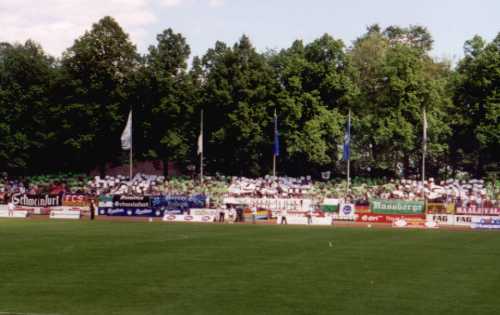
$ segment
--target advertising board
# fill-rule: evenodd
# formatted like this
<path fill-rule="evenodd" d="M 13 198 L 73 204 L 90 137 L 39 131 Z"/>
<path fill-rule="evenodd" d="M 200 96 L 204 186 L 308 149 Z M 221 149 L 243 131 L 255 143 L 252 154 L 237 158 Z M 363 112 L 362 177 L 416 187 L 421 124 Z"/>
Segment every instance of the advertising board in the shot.
<path fill-rule="evenodd" d="M 457 206 L 456 210 L 456 214 L 467 215 L 479 215 L 496 216 L 500 216 L 500 208 L 498 207 L 484 207 L 473 205 L 469 205 L 465 207 L 461 206 Z"/>
<path fill-rule="evenodd" d="M 446 214 L 427 214 L 426 217 L 426 221 L 430 222 L 434 222 L 440 225 L 453 225 L 455 220 L 455 216 L 454 215 Z"/>
<path fill-rule="evenodd" d="M 356 222 L 379 223 L 391 223 L 399 219 L 424 219 L 426 215 L 405 215 L 383 214 L 367 213 L 363 213 L 361 214 L 356 214 L 355 216 L 355 220 Z"/>
<path fill-rule="evenodd" d="M 37 208 L 56 207 L 62 205 L 62 195 L 52 195 L 48 194 L 42 195 L 36 195 L 22 194 L 19 193 L 12 195 L 12 203 L 16 206 L 23 206 Z"/>
<path fill-rule="evenodd" d="M 71 207 L 88 207 L 90 203 L 90 197 L 86 195 L 78 194 L 64 194 L 63 197 L 62 202 L 62 206 Z"/>
<path fill-rule="evenodd" d="M 370 200 L 371 212 L 377 214 L 386 214 L 393 215 L 391 214 L 404 215 L 420 214 L 424 213 L 424 202 L 418 201 L 389 200 L 384 200 L 374 199 Z"/>
<path fill-rule="evenodd" d="M 29 212 L 28 211 L 18 210 L 9 210 L 7 206 L 5 205 L 0 205 L 0 218 L 27 218 L 29 214 Z"/>
<path fill-rule="evenodd" d="M 215 217 L 214 216 L 206 215 L 181 215 L 165 214 L 163 217 L 163 221 L 170 222 L 188 222 L 209 223 L 214 222 Z"/>
<path fill-rule="evenodd" d="M 392 227 L 399 228 L 421 229 L 425 228 L 430 229 L 434 229 L 439 228 L 439 226 L 436 222 L 430 221 L 425 221 L 422 219 L 402 219 L 402 218 L 397 220 L 392 223 Z"/>
<path fill-rule="evenodd" d="M 454 214 L 455 212 L 455 204 L 453 203 L 440 203 L 428 202 L 426 208 L 426 213 L 435 214 Z"/>
<path fill-rule="evenodd" d="M 354 220 L 355 214 L 356 213 L 354 204 L 341 204 L 339 213 L 338 218 L 340 220 Z"/>
<path fill-rule="evenodd" d="M 232 204 L 245 205 L 251 208 L 264 209 L 274 211 L 288 210 L 291 211 L 295 210 L 298 211 L 307 211 L 311 209 L 312 203 L 312 199 L 286 198 L 263 198 L 241 197 L 228 197 L 223 199 L 223 203 L 227 205 Z"/>
<path fill-rule="evenodd" d="M 500 218 L 483 218 L 481 219 L 476 221 L 471 224 L 471 228 L 476 229 L 500 229 Z"/>
<path fill-rule="evenodd" d="M 203 208 L 206 206 L 207 198 L 205 195 L 196 195 L 192 196 L 184 195 L 168 195 L 164 196 L 152 196 L 150 199 L 151 203 L 151 207 L 156 210 L 180 210 L 187 211 L 192 208 Z"/>
<path fill-rule="evenodd" d="M 475 223 L 479 223 L 482 220 L 490 220 L 496 218 L 489 216 L 467 215 L 458 215 L 436 214 L 427 214 L 425 220 L 435 222 L 441 225 L 447 225 L 466 226 L 470 226 Z"/>
<path fill-rule="evenodd" d="M 75 220 L 79 220 L 81 216 L 81 212 L 76 210 L 52 210 L 50 213 L 49 218 L 52 219 L 60 219 Z"/>
<path fill-rule="evenodd" d="M 113 208 L 128 208 L 141 209 L 150 208 L 150 201 L 149 196 L 134 196 L 118 195 L 114 195 L 113 198 Z"/>
<path fill-rule="evenodd" d="M 137 217 L 162 217 L 165 211 L 150 209 L 152 208 L 110 208 L 98 207 L 98 215 L 114 216 Z"/>
<path fill-rule="evenodd" d="M 213 209 L 197 208 L 193 208 L 195 209 L 190 209 L 189 214 L 191 215 L 204 216 L 208 215 L 209 216 L 213 216 L 215 217 L 217 215 L 218 211 L 217 209 Z"/>
<path fill-rule="evenodd" d="M 292 225 L 332 225 L 333 220 L 332 216 L 319 215 L 319 212 L 312 215 L 312 216 L 308 217 L 306 212 L 299 212 L 291 213 L 289 212 L 286 216 L 286 223 Z M 281 224 L 280 220 L 277 221 Z"/>

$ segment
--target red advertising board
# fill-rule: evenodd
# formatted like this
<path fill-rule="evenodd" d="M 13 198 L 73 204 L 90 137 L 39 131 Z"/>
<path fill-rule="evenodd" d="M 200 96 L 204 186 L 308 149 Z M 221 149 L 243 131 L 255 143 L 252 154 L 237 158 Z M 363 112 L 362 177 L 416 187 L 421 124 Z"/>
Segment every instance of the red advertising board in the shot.
<path fill-rule="evenodd" d="M 456 208 L 456 212 L 457 214 L 468 215 L 482 215 L 495 216 L 499 216 L 500 214 L 500 208 L 498 207 L 479 207 L 474 205 L 470 205 L 466 207 L 458 207 Z"/>
<path fill-rule="evenodd" d="M 87 206 L 88 207 L 90 203 L 90 197 L 86 195 L 66 194 L 65 194 L 63 198 L 62 204 L 63 206 L 72 207 L 83 207 Z"/>
<path fill-rule="evenodd" d="M 399 219 L 412 220 L 425 219 L 425 215 L 395 215 L 367 213 L 363 213 L 361 214 L 356 214 L 355 217 L 356 215 L 355 221 L 358 222 L 381 223 L 392 223 L 397 220 Z"/>

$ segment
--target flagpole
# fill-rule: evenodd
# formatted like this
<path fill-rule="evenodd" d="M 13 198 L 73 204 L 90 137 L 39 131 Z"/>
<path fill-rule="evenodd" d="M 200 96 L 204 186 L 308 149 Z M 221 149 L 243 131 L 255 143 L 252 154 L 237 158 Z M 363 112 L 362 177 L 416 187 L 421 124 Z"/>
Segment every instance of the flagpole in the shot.
<path fill-rule="evenodd" d="M 423 111 L 423 133 L 422 142 L 423 147 L 422 154 L 422 184 L 424 183 L 425 179 L 425 163 L 427 147 L 427 123 L 426 110 L 424 106 Z"/>
<path fill-rule="evenodd" d="M 273 177 L 276 177 L 276 157 L 277 153 L 276 150 L 276 142 L 277 134 L 276 136 L 277 130 L 277 117 L 276 108 L 274 111 L 274 134 L 273 153 Z"/>
<path fill-rule="evenodd" d="M 346 195 L 350 194 L 349 193 L 350 185 L 350 151 L 347 158 L 347 191 Z M 349 108 L 348 117 L 348 124 L 349 142 L 349 152 L 350 150 L 350 134 L 351 116 L 351 111 Z"/>
<path fill-rule="evenodd" d="M 200 181 L 202 185 L 203 183 L 203 109 L 201 109 L 200 129 L 201 139 L 201 143 L 198 145 L 201 145 L 200 150 Z"/>
<path fill-rule="evenodd" d="M 130 129 L 131 127 L 130 143 L 129 162 L 130 166 L 129 175 L 130 176 L 129 178 L 130 182 L 132 182 L 133 170 L 133 134 L 132 119 L 133 121 L 132 106 L 131 109 L 131 124 Z"/>
<path fill-rule="evenodd" d="M 276 156 L 273 152 L 273 177 L 277 176 L 276 175 Z"/>

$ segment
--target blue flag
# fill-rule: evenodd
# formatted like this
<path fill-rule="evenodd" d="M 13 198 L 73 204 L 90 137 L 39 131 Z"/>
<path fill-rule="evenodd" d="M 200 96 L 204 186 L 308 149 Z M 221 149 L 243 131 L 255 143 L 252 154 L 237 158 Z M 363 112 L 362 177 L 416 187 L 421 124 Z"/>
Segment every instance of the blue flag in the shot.
<path fill-rule="evenodd" d="M 350 152 L 351 132 L 351 126 L 350 111 L 345 131 L 344 139 L 343 152 L 343 160 L 346 161 L 350 160 Z"/>
<path fill-rule="evenodd" d="M 275 156 L 279 156 L 279 138 L 278 125 L 278 121 L 276 113 L 276 111 L 275 110 L 274 117 L 274 136 L 273 151 L 273 155 Z"/>

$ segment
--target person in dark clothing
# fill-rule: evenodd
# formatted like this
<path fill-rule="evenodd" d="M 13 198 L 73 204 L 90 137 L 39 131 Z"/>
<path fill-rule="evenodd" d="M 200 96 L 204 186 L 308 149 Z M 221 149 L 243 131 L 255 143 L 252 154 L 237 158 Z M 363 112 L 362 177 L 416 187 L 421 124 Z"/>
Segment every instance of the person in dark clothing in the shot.
<path fill-rule="evenodd" d="M 94 220 L 95 216 L 95 204 L 93 199 L 91 199 L 90 204 L 90 220 Z"/>

